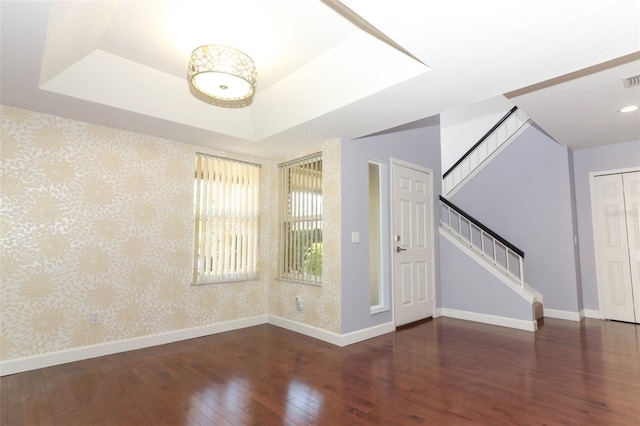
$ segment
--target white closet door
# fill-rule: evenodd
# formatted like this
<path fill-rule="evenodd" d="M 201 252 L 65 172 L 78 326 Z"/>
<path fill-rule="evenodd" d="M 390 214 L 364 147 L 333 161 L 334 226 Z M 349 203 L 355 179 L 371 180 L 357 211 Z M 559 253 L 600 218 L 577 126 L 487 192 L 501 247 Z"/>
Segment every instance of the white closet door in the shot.
<path fill-rule="evenodd" d="M 599 289 L 601 293 L 601 300 L 604 305 L 601 309 L 607 319 L 635 322 L 634 300 L 632 283 L 628 241 L 627 236 L 627 226 L 622 174 L 596 176 L 594 180 L 595 187 L 593 204 L 594 212 L 596 245 L 597 249 L 596 258 Z"/>
<path fill-rule="evenodd" d="M 624 173 L 623 178 L 626 212 L 627 236 L 629 251 L 632 290 L 634 298 L 635 322 L 640 323 L 640 172 Z"/>

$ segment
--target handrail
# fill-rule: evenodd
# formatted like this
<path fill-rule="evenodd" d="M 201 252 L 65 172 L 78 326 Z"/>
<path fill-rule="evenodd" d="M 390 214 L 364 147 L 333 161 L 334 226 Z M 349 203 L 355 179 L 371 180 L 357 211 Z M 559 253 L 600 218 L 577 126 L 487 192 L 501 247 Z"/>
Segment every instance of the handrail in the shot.
<path fill-rule="evenodd" d="M 504 115 L 489 131 L 477 142 L 457 161 L 443 174 L 443 179 L 449 174 L 461 163 L 481 144 L 509 118 L 518 108 L 516 105 L 511 110 Z"/>
<path fill-rule="evenodd" d="M 450 207 L 475 225 L 494 238 L 506 247 L 524 259 L 525 255 L 524 252 L 512 244 L 495 232 L 467 213 L 445 198 L 441 194 L 439 197 L 440 201 Z"/>

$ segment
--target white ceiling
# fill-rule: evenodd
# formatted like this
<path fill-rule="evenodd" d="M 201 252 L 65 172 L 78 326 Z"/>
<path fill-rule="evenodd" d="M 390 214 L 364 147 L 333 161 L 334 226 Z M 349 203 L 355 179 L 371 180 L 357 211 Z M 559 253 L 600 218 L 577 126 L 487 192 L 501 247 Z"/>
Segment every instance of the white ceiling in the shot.
<path fill-rule="evenodd" d="M 640 88 L 622 89 L 621 78 L 640 74 L 640 2 L 633 0 L 577 0 L 522 2 L 512 0 L 427 2 L 416 0 L 373 1 L 367 0 L 320 1 L 316 0 L 152 1 L 0 1 L 0 101 L 5 104 L 185 142 L 268 158 L 277 158 L 329 139 L 362 137 L 505 93 L 559 143 L 574 149 L 640 139 L 640 113 L 622 115 L 615 111 L 628 103 L 640 104 Z M 186 81 L 187 62 L 193 48 L 209 43 L 226 44 L 242 50 L 255 60 L 259 75 L 258 87 L 251 107 L 227 110 L 200 102 L 190 95 Z"/>
<path fill-rule="evenodd" d="M 549 134 L 562 143 L 575 149 L 591 147 L 628 141 L 640 141 L 640 111 L 622 114 L 618 112 L 622 107 L 630 105 L 640 105 L 640 85 L 630 88 L 624 88 L 623 79 L 634 76 L 640 76 L 640 54 L 634 54 L 566 76 L 508 94 L 512 102 L 522 109 Z"/>

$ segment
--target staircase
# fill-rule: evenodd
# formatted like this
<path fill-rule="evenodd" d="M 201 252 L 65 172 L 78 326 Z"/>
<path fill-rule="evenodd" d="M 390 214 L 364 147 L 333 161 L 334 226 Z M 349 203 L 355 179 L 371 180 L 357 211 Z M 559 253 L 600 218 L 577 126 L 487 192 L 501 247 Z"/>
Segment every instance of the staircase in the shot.
<path fill-rule="evenodd" d="M 472 176 L 478 172 L 513 141 L 523 131 L 531 125 L 531 121 L 526 114 L 514 106 L 511 110 L 504 115 L 498 122 L 455 163 L 443 174 L 443 193 L 449 198 L 469 180 Z"/>
<path fill-rule="evenodd" d="M 531 123 L 528 117 L 514 107 L 506 114 L 462 157 L 443 175 L 443 192 L 447 198 L 440 196 L 440 225 L 441 233 L 487 269 L 496 277 L 520 296 L 518 305 L 524 307 L 531 305 L 530 319 L 540 320 L 543 316 L 542 295 L 525 282 L 524 273 L 524 252 L 450 201 L 450 197 L 493 159 L 524 131 Z M 523 316 L 525 311 L 519 310 Z M 493 297 L 490 293 L 486 297 Z"/>
<path fill-rule="evenodd" d="M 531 306 L 532 317 L 539 320 L 543 315 L 542 295 L 526 283 L 524 277 L 524 252 L 445 198 L 440 195 L 440 228 L 442 233 L 479 263 L 483 264 L 497 278 L 505 285 L 509 287 Z"/>
<path fill-rule="evenodd" d="M 441 226 L 454 236 L 466 244 L 483 259 L 501 272 L 518 286 L 524 287 L 524 252 L 516 247 L 442 196 L 440 196 L 440 205 L 441 209 L 440 222 Z"/>

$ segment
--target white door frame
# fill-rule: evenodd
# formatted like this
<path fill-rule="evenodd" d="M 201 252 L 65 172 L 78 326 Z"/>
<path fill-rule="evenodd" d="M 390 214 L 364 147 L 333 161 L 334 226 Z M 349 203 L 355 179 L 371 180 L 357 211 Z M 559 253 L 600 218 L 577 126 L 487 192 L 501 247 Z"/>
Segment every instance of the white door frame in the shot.
<path fill-rule="evenodd" d="M 596 280 L 599 306 L 598 307 L 599 316 L 603 319 L 605 318 L 604 305 L 605 307 L 605 290 L 604 285 L 598 278 L 601 272 L 599 269 L 598 255 L 600 250 L 597 236 L 598 232 L 596 220 L 594 213 L 596 209 L 595 201 L 596 193 L 595 181 L 596 177 L 606 175 L 627 173 L 636 172 L 640 172 L 640 167 L 635 167 L 629 168 L 608 170 L 589 173 L 589 183 L 591 207 L 592 231 L 592 237 L 594 245 L 594 257 L 596 273 Z"/>
<path fill-rule="evenodd" d="M 435 318 L 436 308 L 435 257 L 435 228 L 434 224 L 435 216 L 433 189 L 433 170 L 422 166 L 392 157 L 391 156 L 389 166 L 389 188 L 390 192 L 389 215 L 390 220 L 389 225 L 389 251 L 391 258 L 391 292 L 392 320 L 395 324 L 396 320 L 395 297 L 395 275 L 393 272 L 395 269 L 396 256 L 394 256 L 395 248 L 395 242 L 393 237 L 394 217 L 393 209 L 394 204 L 393 177 L 393 167 L 397 165 L 425 173 L 429 175 L 429 190 L 431 195 L 431 199 L 429 203 L 430 215 L 429 227 L 431 242 L 430 258 L 426 260 L 432 265 L 431 271 L 429 279 L 432 285 L 431 291 L 432 309 L 432 314 Z"/>

